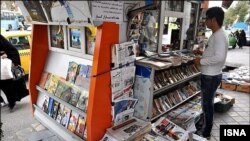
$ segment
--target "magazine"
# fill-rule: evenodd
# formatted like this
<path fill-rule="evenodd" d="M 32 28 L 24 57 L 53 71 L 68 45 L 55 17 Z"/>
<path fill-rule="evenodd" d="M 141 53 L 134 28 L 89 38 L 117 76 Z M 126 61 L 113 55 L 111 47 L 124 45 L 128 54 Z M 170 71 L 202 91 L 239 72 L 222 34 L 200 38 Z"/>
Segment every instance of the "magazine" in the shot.
<path fill-rule="evenodd" d="M 59 99 L 61 97 L 62 93 L 68 89 L 70 89 L 70 84 L 64 80 L 59 80 L 58 83 L 55 93 L 55 97 L 56 95 Z"/>
<path fill-rule="evenodd" d="M 79 99 L 76 106 L 77 107 L 85 112 L 87 111 L 88 100 L 88 96 L 89 94 L 87 90 L 82 89 L 82 91 L 80 95 Z"/>
<path fill-rule="evenodd" d="M 42 88 L 45 89 L 45 85 L 47 80 L 48 80 L 49 73 L 47 72 L 43 72 L 39 83 L 38 85 Z"/>
<path fill-rule="evenodd" d="M 49 101 L 49 97 L 45 95 L 44 98 L 44 100 L 42 106 L 42 110 L 46 113 L 48 113 L 48 107 Z"/>
<path fill-rule="evenodd" d="M 81 89 L 80 89 L 75 86 L 71 86 L 72 95 L 69 101 L 69 103 L 73 105 L 74 106 L 76 106 L 79 99 L 81 93 Z"/>
<path fill-rule="evenodd" d="M 62 118 L 60 123 L 65 127 L 67 128 L 70 118 L 71 113 L 71 109 L 67 108 L 69 107 L 64 106 Z"/>
<path fill-rule="evenodd" d="M 86 120 L 84 116 L 80 115 L 79 116 L 77 126 L 75 132 L 75 134 L 82 138 L 84 137 L 84 133 L 86 124 Z"/>
<path fill-rule="evenodd" d="M 75 132 L 78 120 L 79 114 L 73 111 L 72 111 L 68 126 L 68 130 L 72 131 L 70 132 Z"/>
<path fill-rule="evenodd" d="M 54 100 L 53 107 L 52 118 L 55 119 L 56 119 L 57 114 L 59 106 L 60 103 Z"/>
<path fill-rule="evenodd" d="M 50 81 L 48 86 L 47 89 L 48 93 L 53 94 L 55 94 L 56 89 L 58 84 L 58 82 L 60 79 L 60 77 L 53 74 L 50 76 L 50 80 L 48 81 Z"/>
<path fill-rule="evenodd" d="M 151 124 L 150 122 L 146 122 L 137 118 L 133 117 L 133 118 L 118 125 L 114 127 L 108 128 L 107 131 L 111 136 L 120 141 L 134 140 L 137 137 L 150 131 L 151 129 Z"/>
<path fill-rule="evenodd" d="M 67 73 L 66 80 L 71 83 L 74 83 L 76 78 L 77 73 L 78 65 L 76 62 L 70 61 L 72 62 L 69 62 L 68 70 Z"/>
<path fill-rule="evenodd" d="M 116 119 L 116 116 L 121 113 L 126 111 L 127 110 L 134 109 L 136 104 L 138 100 L 133 98 L 125 98 L 123 99 L 114 101 L 113 112 L 113 119 Z"/>
<path fill-rule="evenodd" d="M 69 102 L 71 98 L 74 94 L 74 90 L 72 90 L 72 86 L 70 86 L 70 87 L 61 93 L 61 97 L 60 98 L 66 102 L 69 103 Z"/>
<path fill-rule="evenodd" d="M 75 83 L 75 85 L 79 86 L 83 88 L 86 82 L 86 80 L 85 82 L 88 72 L 88 66 L 87 65 L 79 64 L 76 78 Z"/>
<path fill-rule="evenodd" d="M 42 22 L 47 23 L 47 20 L 45 15 L 42 9 L 41 5 L 39 1 L 29 1 L 23 0 L 23 3 L 25 7 L 33 21 Z"/>
<path fill-rule="evenodd" d="M 135 49 L 135 44 L 132 42 L 125 42 L 118 45 L 115 45 L 116 49 L 116 59 L 119 67 L 126 65 L 126 64 L 134 62 L 136 57 L 135 54 L 136 56 Z"/>
<path fill-rule="evenodd" d="M 61 123 L 62 118 L 64 114 L 63 110 L 65 106 L 63 104 L 59 104 L 58 113 L 56 117 L 56 121 L 59 123 Z"/>
<path fill-rule="evenodd" d="M 53 111 L 53 110 L 54 106 L 53 108 L 54 103 L 54 99 L 53 98 L 49 98 L 48 111 L 48 115 L 52 117 Z"/>

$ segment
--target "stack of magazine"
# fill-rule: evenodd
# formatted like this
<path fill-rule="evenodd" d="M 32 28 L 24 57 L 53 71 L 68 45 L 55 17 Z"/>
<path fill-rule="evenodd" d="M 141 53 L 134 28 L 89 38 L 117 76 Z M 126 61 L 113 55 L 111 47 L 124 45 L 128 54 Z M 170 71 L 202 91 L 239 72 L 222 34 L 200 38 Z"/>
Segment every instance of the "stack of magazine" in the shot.
<path fill-rule="evenodd" d="M 116 125 L 133 117 L 135 105 L 136 105 L 138 100 L 134 98 L 133 99 L 134 94 L 133 85 L 134 85 L 135 75 L 135 68 L 134 64 L 135 58 L 135 46 L 133 42 L 123 42 L 125 43 L 117 44 L 113 45 L 112 50 L 113 50 L 112 54 L 112 58 L 113 66 L 111 73 L 111 80 L 112 102 L 113 103 L 112 108 L 113 121 L 114 125 Z"/>

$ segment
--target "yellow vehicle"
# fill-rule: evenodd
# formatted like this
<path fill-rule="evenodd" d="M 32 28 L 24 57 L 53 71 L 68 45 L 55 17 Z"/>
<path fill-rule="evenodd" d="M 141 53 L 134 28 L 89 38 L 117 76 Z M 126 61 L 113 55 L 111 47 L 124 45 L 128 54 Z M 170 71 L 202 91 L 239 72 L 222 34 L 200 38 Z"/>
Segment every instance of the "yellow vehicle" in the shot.
<path fill-rule="evenodd" d="M 30 54 L 31 36 L 31 31 L 7 31 L 0 33 L 15 47 L 16 47 L 19 53 L 21 61 L 21 65 L 24 69 L 26 75 L 27 74 L 29 73 L 30 61 Z"/>

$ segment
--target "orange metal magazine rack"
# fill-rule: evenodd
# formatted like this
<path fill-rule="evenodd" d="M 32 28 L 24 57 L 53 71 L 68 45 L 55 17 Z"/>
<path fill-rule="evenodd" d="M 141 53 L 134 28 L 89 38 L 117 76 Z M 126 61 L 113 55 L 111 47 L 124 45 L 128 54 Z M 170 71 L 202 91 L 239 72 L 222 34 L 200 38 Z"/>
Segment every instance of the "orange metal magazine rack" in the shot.
<path fill-rule="evenodd" d="M 111 80 L 110 76 L 111 64 L 111 48 L 113 44 L 117 44 L 119 41 L 119 25 L 115 23 L 111 22 L 105 22 L 100 26 L 98 27 L 97 32 L 96 38 L 95 49 L 92 64 L 92 69 L 90 83 L 89 92 L 89 96 L 87 112 L 87 118 L 86 122 L 87 132 L 87 141 L 93 141 L 100 140 L 105 133 L 107 128 L 111 127 L 112 116 L 111 113 Z M 49 50 L 48 29 L 48 25 L 34 24 L 33 25 L 32 41 L 31 54 L 31 63 L 29 77 L 29 85 L 31 104 L 34 113 L 35 110 L 33 106 L 37 101 L 39 93 L 36 87 L 41 79 L 48 58 Z"/>

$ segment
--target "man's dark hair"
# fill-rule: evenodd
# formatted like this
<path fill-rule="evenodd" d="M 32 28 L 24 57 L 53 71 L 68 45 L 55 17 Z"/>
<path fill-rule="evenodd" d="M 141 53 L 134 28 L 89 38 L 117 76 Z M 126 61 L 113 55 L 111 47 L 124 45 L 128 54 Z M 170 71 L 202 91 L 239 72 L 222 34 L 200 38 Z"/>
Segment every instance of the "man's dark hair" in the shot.
<path fill-rule="evenodd" d="M 215 18 L 219 26 L 221 27 L 223 23 L 224 17 L 224 12 L 222 8 L 220 7 L 212 7 L 208 9 L 206 13 L 206 18 L 210 19 Z"/>

